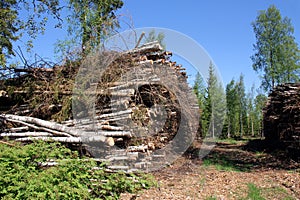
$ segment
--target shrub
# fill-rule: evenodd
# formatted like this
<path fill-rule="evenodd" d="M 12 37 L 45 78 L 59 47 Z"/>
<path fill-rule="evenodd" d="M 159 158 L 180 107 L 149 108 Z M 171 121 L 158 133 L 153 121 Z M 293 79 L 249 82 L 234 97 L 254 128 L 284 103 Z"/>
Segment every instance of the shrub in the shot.
<path fill-rule="evenodd" d="M 92 170 L 98 164 L 91 159 L 80 159 L 77 153 L 66 148 L 58 143 L 50 143 L 39 141 L 23 146 L 17 144 L 11 146 L 0 143 L 0 199 L 119 199 L 121 192 L 135 192 L 141 189 L 150 187 L 154 185 L 154 181 L 148 176 L 141 174 L 139 176 L 132 174 L 126 174 L 121 172 L 117 173 L 108 173 L 104 171 L 104 167 L 100 166 L 101 170 Z M 50 161 L 54 161 L 58 164 L 51 167 L 46 167 L 42 164 Z"/>

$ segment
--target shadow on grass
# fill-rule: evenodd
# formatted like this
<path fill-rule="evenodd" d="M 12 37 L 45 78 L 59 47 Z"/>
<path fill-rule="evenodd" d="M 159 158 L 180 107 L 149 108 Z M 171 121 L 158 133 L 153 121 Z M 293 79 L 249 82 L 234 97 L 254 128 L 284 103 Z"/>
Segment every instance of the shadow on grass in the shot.
<path fill-rule="evenodd" d="M 218 141 L 215 148 L 205 157 L 201 160 L 204 166 L 213 165 L 219 170 L 248 172 L 256 170 L 265 170 L 278 169 L 291 170 L 300 169 L 300 163 L 287 156 L 287 151 L 283 147 L 278 144 L 271 144 L 259 139 L 244 141 L 235 143 L 226 141 Z M 199 159 L 199 155 L 200 147 L 196 148 L 191 148 L 187 154 L 191 160 L 195 160 Z"/>

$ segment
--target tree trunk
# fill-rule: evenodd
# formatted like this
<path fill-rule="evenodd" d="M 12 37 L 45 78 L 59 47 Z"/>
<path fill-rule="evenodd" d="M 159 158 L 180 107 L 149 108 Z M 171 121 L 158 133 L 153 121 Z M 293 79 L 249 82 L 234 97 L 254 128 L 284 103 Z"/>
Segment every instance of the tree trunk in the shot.
<path fill-rule="evenodd" d="M 50 129 L 64 133 L 66 133 L 70 135 L 78 137 L 82 136 L 82 130 L 80 130 L 62 125 L 55 122 L 51 122 L 43 120 L 36 118 L 24 116 L 20 116 L 8 114 L 1 116 L 4 117 L 6 119 L 10 120 L 14 120 L 27 123 L 30 123 L 41 126 L 45 128 Z M 99 135 L 97 140 L 103 142 L 107 142 L 109 138 L 106 137 L 101 135 L 100 137 Z"/>
<path fill-rule="evenodd" d="M 230 119 L 228 121 L 228 125 L 227 138 L 230 138 L 231 137 L 230 130 L 231 132 L 231 128 L 230 125 L 231 127 Z"/>

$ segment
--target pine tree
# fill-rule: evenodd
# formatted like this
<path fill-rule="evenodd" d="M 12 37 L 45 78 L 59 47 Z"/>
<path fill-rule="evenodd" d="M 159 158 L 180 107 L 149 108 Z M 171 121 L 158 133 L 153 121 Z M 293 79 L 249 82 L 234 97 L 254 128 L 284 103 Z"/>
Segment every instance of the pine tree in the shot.
<path fill-rule="evenodd" d="M 238 101 L 238 108 L 239 124 L 239 136 L 242 137 L 243 137 L 244 134 L 246 129 L 247 123 L 247 105 L 245 92 L 244 77 L 241 73 L 239 80 L 236 84 L 236 89 Z"/>
<path fill-rule="evenodd" d="M 207 128 L 208 121 L 207 123 L 207 118 L 205 110 L 206 100 L 207 92 L 204 80 L 203 79 L 199 72 L 196 75 L 195 81 L 194 83 L 193 90 L 197 97 L 198 101 L 200 116 L 200 120 L 199 125 L 201 128 L 200 134 L 202 138 L 207 131 L 206 126 Z"/>
<path fill-rule="evenodd" d="M 226 101 L 227 105 L 226 107 L 227 115 L 226 113 L 227 121 L 226 119 L 227 128 L 226 133 L 228 138 L 234 136 L 238 129 L 238 117 L 237 113 L 238 109 L 238 102 L 239 104 L 237 92 L 235 84 L 235 81 L 232 79 L 230 83 L 227 84 L 226 89 Z"/>
<path fill-rule="evenodd" d="M 226 99 L 223 88 L 220 82 L 218 82 L 217 76 L 216 76 L 214 67 L 212 63 L 210 63 L 209 68 L 209 76 L 207 86 L 207 93 L 205 109 L 206 115 L 206 119 L 207 123 L 205 129 L 209 135 L 213 138 L 214 138 L 221 135 L 224 121 L 226 112 Z"/>

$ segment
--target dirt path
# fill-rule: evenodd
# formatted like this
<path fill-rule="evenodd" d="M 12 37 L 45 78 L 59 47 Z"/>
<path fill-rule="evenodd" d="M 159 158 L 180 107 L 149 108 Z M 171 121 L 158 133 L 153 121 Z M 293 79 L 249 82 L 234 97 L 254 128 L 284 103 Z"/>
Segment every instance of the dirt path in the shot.
<path fill-rule="evenodd" d="M 218 199 L 222 200 L 233 199 L 279 199 L 300 199 L 300 165 L 292 160 L 286 158 L 280 152 L 268 153 L 262 151 L 252 150 L 251 145 L 237 144 L 219 143 L 215 149 L 202 161 L 190 155 L 193 158 L 182 157 L 176 161 L 173 165 L 158 172 L 153 173 L 158 183 L 158 187 L 143 191 L 137 194 L 124 194 L 121 199 L 123 200 L 135 199 L 139 200 L 146 199 L 153 199 L 157 200 L 168 199 L 200 199 Z"/>

